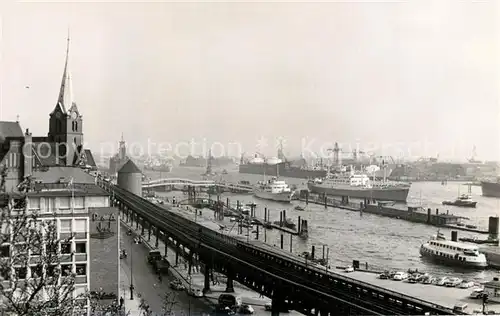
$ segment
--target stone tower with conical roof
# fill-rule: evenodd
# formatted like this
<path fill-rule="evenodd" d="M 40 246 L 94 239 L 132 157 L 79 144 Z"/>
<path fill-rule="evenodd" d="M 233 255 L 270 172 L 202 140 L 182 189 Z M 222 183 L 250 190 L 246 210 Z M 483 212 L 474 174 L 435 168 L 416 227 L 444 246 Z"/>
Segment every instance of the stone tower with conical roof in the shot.
<path fill-rule="evenodd" d="M 50 114 L 49 123 L 48 141 L 57 143 L 59 160 L 58 164 L 62 165 L 71 166 L 78 164 L 83 144 L 83 119 L 73 98 L 71 75 L 69 67 L 69 48 L 70 40 L 68 34 L 66 54 L 66 58 L 63 73 L 59 94 L 55 108 Z"/>

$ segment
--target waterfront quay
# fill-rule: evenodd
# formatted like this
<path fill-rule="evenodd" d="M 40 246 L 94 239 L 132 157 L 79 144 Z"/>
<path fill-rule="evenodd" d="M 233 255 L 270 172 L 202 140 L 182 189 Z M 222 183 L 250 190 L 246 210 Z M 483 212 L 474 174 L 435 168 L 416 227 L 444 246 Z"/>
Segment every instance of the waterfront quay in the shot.
<path fill-rule="evenodd" d="M 451 311 L 455 306 L 460 305 L 467 304 L 465 311 L 466 314 L 473 314 L 482 313 L 483 305 L 481 299 L 474 299 L 469 296 L 473 290 L 479 288 L 479 286 L 463 289 L 456 287 L 449 287 L 418 283 L 409 283 L 405 281 L 396 281 L 388 279 L 380 279 L 379 274 L 384 271 L 377 271 L 358 269 L 352 272 L 346 272 L 345 267 L 328 267 L 316 264 L 308 259 L 297 256 L 289 252 L 259 241 L 252 241 L 251 243 L 257 244 L 261 247 L 265 247 L 270 250 L 279 253 L 284 256 L 303 261 L 305 263 L 330 273 L 339 275 L 370 284 L 391 291 L 395 291 L 404 295 L 440 306 L 447 308 Z M 491 302 L 487 304 L 486 310 L 497 315 L 500 313 L 500 303 L 496 302 Z"/>
<path fill-rule="evenodd" d="M 432 302 L 438 305 L 452 309 L 456 306 L 466 304 L 465 313 L 470 314 L 482 314 L 483 307 L 482 300 L 470 298 L 471 291 L 479 287 L 474 287 L 467 289 L 463 289 L 454 287 L 452 288 L 428 284 L 416 283 L 412 284 L 405 281 L 397 281 L 386 279 L 380 279 L 378 273 L 359 271 L 355 271 L 350 273 L 340 272 L 345 274 L 349 277 L 356 280 L 369 283 L 379 287 L 394 291 L 426 301 Z M 488 302 L 486 310 L 495 315 L 500 314 L 500 303 L 494 302 Z"/>

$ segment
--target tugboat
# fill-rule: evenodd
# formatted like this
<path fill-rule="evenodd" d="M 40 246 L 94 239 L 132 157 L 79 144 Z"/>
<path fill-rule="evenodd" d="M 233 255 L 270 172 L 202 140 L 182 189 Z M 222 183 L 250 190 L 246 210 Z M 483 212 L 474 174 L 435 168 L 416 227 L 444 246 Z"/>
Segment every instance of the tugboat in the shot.
<path fill-rule="evenodd" d="M 442 204 L 444 205 L 448 205 L 462 207 L 466 207 L 475 208 L 477 203 L 477 202 L 472 200 L 472 199 L 469 195 L 465 194 L 463 194 L 461 195 L 453 201 L 443 201 Z"/>

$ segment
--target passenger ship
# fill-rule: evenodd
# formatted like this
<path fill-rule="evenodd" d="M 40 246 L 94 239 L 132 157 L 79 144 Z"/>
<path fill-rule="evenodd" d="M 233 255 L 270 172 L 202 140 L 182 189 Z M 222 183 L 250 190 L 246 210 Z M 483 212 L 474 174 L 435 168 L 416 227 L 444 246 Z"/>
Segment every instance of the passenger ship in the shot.
<path fill-rule="evenodd" d="M 438 232 L 437 236 L 433 236 L 429 241 L 421 245 L 420 250 L 421 257 L 426 257 L 438 262 L 445 264 L 473 268 L 487 268 L 487 261 L 485 255 L 479 252 L 479 250 L 477 246 L 454 241 L 447 240 L 442 233 Z"/>
<path fill-rule="evenodd" d="M 290 203 L 293 195 L 293 193 L 291 189 L 285 181 L 279 180 L 275 177 L 274 177 L 266 182 L 260 182 L 259 185 L 254 192 L 255 196 L 260 198 L 279 202 L 283 202 Z"/>

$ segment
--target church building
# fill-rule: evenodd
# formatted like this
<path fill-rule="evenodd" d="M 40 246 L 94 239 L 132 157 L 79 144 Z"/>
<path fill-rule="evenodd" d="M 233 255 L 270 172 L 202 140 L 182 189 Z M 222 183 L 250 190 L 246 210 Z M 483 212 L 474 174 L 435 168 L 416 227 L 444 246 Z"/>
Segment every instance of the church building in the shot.
<path fill-rule="evenodd" d="M 49 128 L 47 136 L 32 136 L 28 129 L 23 134 L 19 121 L 15 122 L 0 121 L 0 169 L 5 175 L 5 181 L 2 185 L 3 192 L 16 192 L 19 184 L 29 177 L 38 182 L 50 183 L 64 181 L 63 178 L 71 178 L 76 183 L 93 183 L 94 179 L 88 174 L 88 170 L 96 170 L 97 166 L 90 150 L 83 148 L 83 117 L 73 99 L 71 81 L 71 76 L 69 68 L 69 38 L 68 38 L 65 63 L 59 93 L 55 107 L 49 116 Z"/>

